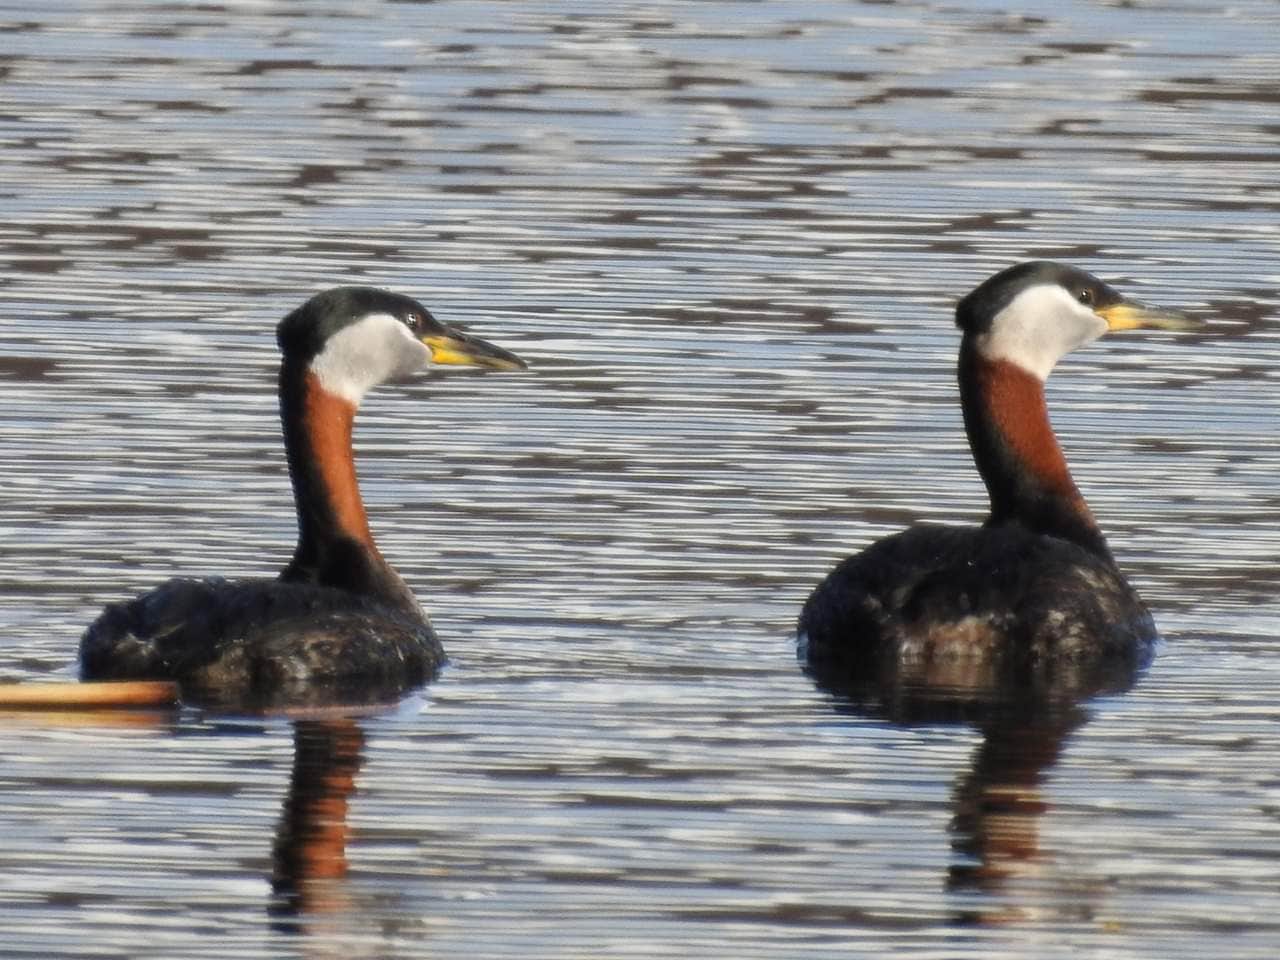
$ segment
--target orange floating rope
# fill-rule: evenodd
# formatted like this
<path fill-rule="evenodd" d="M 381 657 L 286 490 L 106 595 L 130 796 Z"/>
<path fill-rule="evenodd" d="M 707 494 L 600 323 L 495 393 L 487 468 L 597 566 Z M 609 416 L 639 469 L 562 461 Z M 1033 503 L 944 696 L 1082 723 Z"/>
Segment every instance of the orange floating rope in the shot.
<path fill-rule="evenodd" d="M 172 681 L 110 681 L 106 682 L 67 683 L 40 682 L 26 683 L 0 683 L 0 708 L 46 709 L 53 708 L 163 707 L 176 705 L 179 699 L 179 686 Z"/>

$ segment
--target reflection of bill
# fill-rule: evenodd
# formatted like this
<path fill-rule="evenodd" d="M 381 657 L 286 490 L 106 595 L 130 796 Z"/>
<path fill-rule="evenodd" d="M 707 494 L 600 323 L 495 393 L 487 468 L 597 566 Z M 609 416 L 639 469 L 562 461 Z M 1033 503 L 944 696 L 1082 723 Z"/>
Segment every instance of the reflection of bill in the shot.
<path fill-rule="evenodd" d="M 280 917 L 343 912 L 350 905 L 345 881 L 348 805 L 362 761 L 364 735 L 356 719 L 299 720 L 295 726 L 293 771 L 274 845 L 272 886 L 275 896 L 272 913 Z"/>

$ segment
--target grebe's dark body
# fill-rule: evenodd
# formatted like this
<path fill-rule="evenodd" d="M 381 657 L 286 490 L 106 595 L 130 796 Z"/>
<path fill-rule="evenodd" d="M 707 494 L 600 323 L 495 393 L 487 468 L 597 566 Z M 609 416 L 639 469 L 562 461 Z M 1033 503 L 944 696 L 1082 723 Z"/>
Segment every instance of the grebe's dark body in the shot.
<path fill-rule="evenodd" d="M 353 419 L 364 392 L 380 383 L 405 377 L 430 363 L 467 364 L 506 370 L 524 368 L 523 361 L 500 348 L 447 327 L 411 298 L 363 287 L 343 287 L 317 295 L 282 321 L 276 333 L 283 356 L 279 380 L 281 419 L 298 517 L 299 538 L 292 560 L 276 580 L 174 579 L 132 600 L 109 605 L 85 633 L 79 647 L 83 679 L 170 679 L 180 682 L 185 699 L 255 707 L 385 700 L 429 680 L 445 660 L 442 646 L 411 590 L 380 553 L 373 539 L 358 488 L 352 452 Z"/>
<path fill-rule="evenodd" d="M 180 682 L 183 698 L 191 702 L 253 708 L 388 701 L 431 679 L 446 660 L 442 645 L 423 610 L 392 606 L 379 599 L 336 587 L 271 579 L 236 580 L 208 579 L 173 579 L 133 600 L 110 604 L 86 632 L 81 642 L 81 672 L 83 679 L 171 679 Z"/>
<path fill-rule="evenodd" d="M 837 566 L 808 598 L 798 622 L 799 652 L 810 668 L 837 687 L 859 680 L 958 687 L 984 687 L 1012 683 L 1027 687 L 1050 685 L 1063 694 L 1108 686 L 1099 677 L 1114 673 L 1120 686 L 1150 660 L 1157 635 L 1151 615 L 1117 567 L 1101 531 L 1075 485 L 1052 430 L 1044 400 L 1044 381 L 1062 355 L 1108 331 L 1141 327 L 1185 328 L 1182 316 L 1137 305 L 1087 273 L 1059 264 L 1040 261 L 1016 265 L 989 279 L 960 301 L 955 319 L 963 332 L 958 373 L 964 418 L 971 449 L 990 496 L 991 513 L 983 527 L 918 526 L 883 539 Z"/>
<path fill-rule="evenodd" d="M 912 687 L 946 688 L 953 697 L 976 695 L 979 700 L 1030 699 L 1065 700 L 1126 689 L 1151 659 L 1158 636 L 1149 611 L 1114 565 L 1077 545 L 1032 532 L 1018 525 L 965 527 L 923 524 L 883 539 L 840 564 L 814 591 L 802 612 L 799 630 L 802 657 L 827 688 L 853 699 L 883 701 L 886 687 L 896 688 L 895 703 Z"/>

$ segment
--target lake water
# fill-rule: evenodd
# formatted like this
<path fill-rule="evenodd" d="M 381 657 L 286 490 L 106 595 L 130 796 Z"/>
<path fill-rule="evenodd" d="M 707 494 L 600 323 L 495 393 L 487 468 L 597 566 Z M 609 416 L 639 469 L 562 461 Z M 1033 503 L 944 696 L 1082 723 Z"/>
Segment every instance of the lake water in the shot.
<path fill-rule="evenodd" d="M 391 2 L 12 2 L 0 4 L 0 590 L 0 680 L 69 677 L 79 634 L 101 605 L 178 573 L 271 574 L 289 557 L 295 526 L 275 421 L 273 323 L 314 290 L 350 281 L 392 287 L 532 361 L 528 375 L 439 374 L 371 395 L 357 430 L 363 489 L 382 548 L 426 602 L 453 661 L 437 683 L 388 714 L 302 722 L 175 713 L 4 716 L 0 728 L 0 953 L 7 957 L 946 957 L 1274 957 L 1280 949 L 1280 583 L 1280 446 L 1274 439 L 1280 392 L 1280 8 L 1274 2 L 960 2 Z M 859 712 L 818 688 L 795 665 L 791 634 L 800 603 L 835 560 L 914 520 L 977 521 L 985 506 L 955 406 L 953 301 L 995 269 L 1031 256 L 1064 259 L 1208 322 L 1200 336 L 1118 335 L 1074 354 L 1049 385 L 1054 420 L 1084 492 L 1167 640 L 1136 688 L 1024 723 L 977 724 Z"/>

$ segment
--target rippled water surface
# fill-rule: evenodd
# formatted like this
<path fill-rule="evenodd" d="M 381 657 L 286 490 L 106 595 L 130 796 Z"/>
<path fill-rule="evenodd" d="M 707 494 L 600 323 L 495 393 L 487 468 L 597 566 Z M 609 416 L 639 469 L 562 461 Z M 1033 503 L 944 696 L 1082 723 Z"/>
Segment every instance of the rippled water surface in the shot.
<path fill-rule="evenodd" d="M 0 679 L 65 679 L 82 629 L 102 604 L 176 573 L 270 574 L 287 559 L 295 527 L 275 416 L 273 323 L 310 292 L 341 281 L 391 286 L 531 360 L 528 375 L 437 374 L 371 396 L 357 431 L 364 491 L 382 547 L 430 607 L 453 664 L 424 694 L 381 716 L 299 722 L 176 714 L 6 715 L 0 731 L 0 954 L 16 957 L 1275 957 L 1280 836 L 1280 585 L 1277 291 L 1280 287 L 1280 6 L 1168 3 L 700 2 L 185 3 L 133 2 L 0 3 L 0 636 Z M 1168 641 L 1136 689 L 1028 723 L 906 722 L 845 708 L 796 669 L 790 635 L 802 598 L 835 559 L 915 519 L 977 520 L 985 500 L 962 438 L 954 381 L 953 301 L 994 269 L 1027 257 L 1062 258 L 1208 321 L 1202 336 L 1120 335 L 1073 355 L 1049 387 L 1056 424 L 1081 486 Z"/>

